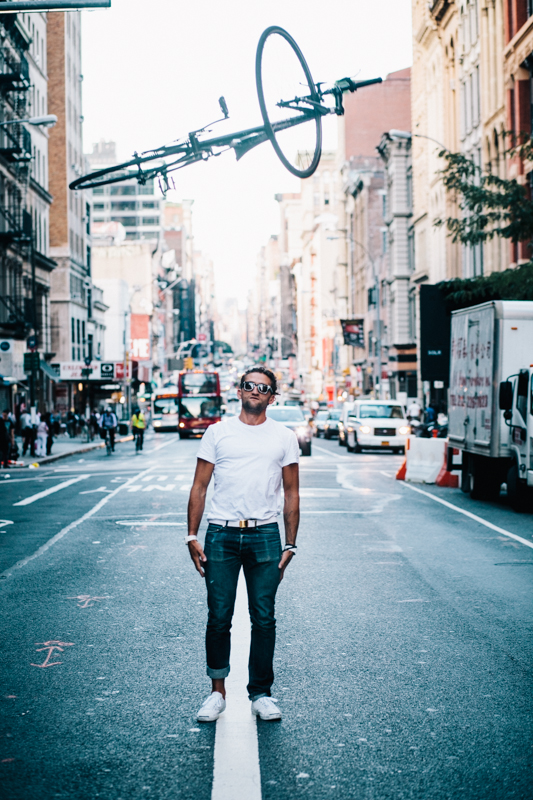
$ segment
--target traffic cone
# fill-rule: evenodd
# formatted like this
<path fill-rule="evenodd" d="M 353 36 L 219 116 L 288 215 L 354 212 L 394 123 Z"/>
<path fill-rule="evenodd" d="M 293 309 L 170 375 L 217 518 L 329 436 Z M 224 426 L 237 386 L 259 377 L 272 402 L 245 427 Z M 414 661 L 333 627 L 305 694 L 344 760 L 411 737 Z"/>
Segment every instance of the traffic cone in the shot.
<path fill-rule="evenodd" d="M 404 458 L 402 464 L 396 474 L 396 479 L 399 480 L 405 480 L 406 474 L 407 458 Z"/>

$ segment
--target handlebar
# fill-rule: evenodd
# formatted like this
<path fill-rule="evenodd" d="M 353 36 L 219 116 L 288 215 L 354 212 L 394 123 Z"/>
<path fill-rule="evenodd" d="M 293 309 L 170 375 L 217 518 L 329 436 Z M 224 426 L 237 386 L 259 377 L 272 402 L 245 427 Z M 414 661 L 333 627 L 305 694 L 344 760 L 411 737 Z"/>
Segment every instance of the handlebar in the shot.
<path fill-rule="evenodd" d="M 353 93 L 358 89 L 365 86 L 382 83 L 382 79 L 381 77 L 374 79 L 370 79 L 362 81 L 355 81 L 351 78 L 347 77 L 335 82 L 335 84 L 342 92 L 349 91 Z"/>

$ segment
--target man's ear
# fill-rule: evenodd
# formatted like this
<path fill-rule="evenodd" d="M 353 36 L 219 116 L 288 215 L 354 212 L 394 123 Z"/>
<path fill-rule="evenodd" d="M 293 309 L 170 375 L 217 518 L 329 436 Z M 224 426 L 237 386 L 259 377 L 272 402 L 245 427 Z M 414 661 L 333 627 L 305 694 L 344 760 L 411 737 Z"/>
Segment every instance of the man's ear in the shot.
<path fill-rule="evenodd" d="M 276 396 L 273 394 L 272 393 L 269 399 L 269 403 L 267 404 L 271 405 L 276 399 Z"/>

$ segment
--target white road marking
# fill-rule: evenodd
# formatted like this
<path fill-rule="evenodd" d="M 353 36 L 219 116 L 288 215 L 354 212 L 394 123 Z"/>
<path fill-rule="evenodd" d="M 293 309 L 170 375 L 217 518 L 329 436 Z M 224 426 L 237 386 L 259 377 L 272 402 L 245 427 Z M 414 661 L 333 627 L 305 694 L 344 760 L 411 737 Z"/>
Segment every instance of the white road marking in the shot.
<path fill-rule="evenodd" d="M 179 526 L 184 526 L 188 523 L 184 522 L 150 522 L 147 520 L 136 521 L 126 520 L 118 520 L 116 524 L 130 527 L 141 526 L 157 527 L 166 526 L 172 527 Z"/>
<path fill-rule="evenodd" d="M 256 719 L 251 713 L 250 702 L 247 697 L 246 688 L 248 681 L 248 671 L 247 666 L 250 638 L 250 621 L 248 612 L 246 587 L 242 571 L 238 587 L 232 627 L 231 672 L 226 680 L 227 700 L 227 709 L 216 722 L 216 732 L 214 754 L 214 771 L 211 800 L 235 800 L 241 798 L 248 800 L 261 800 L 261 784 Z"/>
<path fill-rule="evenodd" d="M 475 514 L 463 509 L 428 492 L 422 490 L 405 482 L 404 487 L 419 493 L 443 505 L 464 515 L 485 526 L 519 542 L 524 545 L 533 549 L 533 542 L 525 539 L 517 535 L 491 523 Z"/>
<path fill-rule="evenodd" d="M 30 504 L 61 490 L 82 480 L 90 476 L 87 474 L 83 474 L 79 476 L 63 482 L 24 499 L 12 505 L 15 506 L 25 506 Z"/>
<path fill-rule="evenodd" d="M 31 561 L 42 555 L 58 541 L 71 531 L 91 517 L 96 513 L 106 504 L 120 491 L 127 486 L 130 481 L 136 481 L 141 475 L 145 475 L 151 468 L 132 478 L 128 482 L 117 487 L 112 493 L 107 495 L 103 498 L 91 509 L 81 517 L 68 525 L 60 531 L 31 555 L 17 562 L 17 563 L 0 574 L 0 577 L 5 579 L 11 576 L 13 571 L 27 565 Z"/>
<path fill-rule="evenodd" d="M 0 528 L 2 528 L 8 525 L 14 524 L 14 522 L 9 520 L 0 520 Z"/>
<path fill-rule="evenodd" d="M 312 449 L 316 449 L 326 454 L 334 459 L 352 459 L 352 456 L 341 454 L 335 454 L 325 448 L 319 446 L 314 444 Z"/>

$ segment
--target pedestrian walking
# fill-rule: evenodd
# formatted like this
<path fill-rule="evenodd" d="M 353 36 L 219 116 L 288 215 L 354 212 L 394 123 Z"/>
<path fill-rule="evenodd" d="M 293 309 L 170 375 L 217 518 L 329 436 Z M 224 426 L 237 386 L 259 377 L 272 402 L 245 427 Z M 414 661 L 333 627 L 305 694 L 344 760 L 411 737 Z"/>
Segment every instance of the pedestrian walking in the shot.
<path fill-rule="evenodd" d="M 37 427 L 36 448 L 36 455 L 40 457 L 44 457 L 46 455 L 46 451 L 48 434 L 49 429 L 44 417 L 40 419 Z"/>
<path fill-rule="evenodd" d="M 11 443 L 11 435 L 9 423 L 9 410 L 5 408 L 0 419 L 0 460 L 4 469 L 9 469 L 9 455 Z"/>
<path fill-rule="evenodd" d="M 415 398 L 410 404 L 407 410 L 407 417 L 409 421 L 415 420 L 419 421 L 422 409 L 420 405 Z"/>
<path fill-rule="evenodd" d="M 104 439 L 105 437 L 105 432 L 109 431 L 111 449 L 114 453 L 115 445 L 115 435 L 118 424 L 118 421 L 115 413 L 108 408 L 106 408 L 100 419 L 100 425 L 104 432 Z"/>
<path fill-rule="evenodd" d="M 23 451 L 22 455 L 25 456 L 29 448 L 31 455 L 34 455 L 34 429 L 31 420 L 31 414 L 25 409 L 21 415 L 20 420 L 22 439 L 23 437 Z"/>
<path fill-rule="evenodd" d="M 263 366 L 246 370 L 241 379 L 238 395 L 242 403 L 241 413 L 208 428 L 198 451 L 196 472 L 189 499 L 187 544 L 196 569 L 206 580 L 208 611 L 206 638 L 207 675 L 212 679 L 212 691 L 196 714 L 199 722 L 215 721 L 225 709 L 225 680 L 230 670 L 230 631 L 240 568 L 244 569 L 252 627 L 249 666 L 248 696 L 252 703 L 252 713 L 264 720 L 279 720 L 282 713 L 271 697 L 271 687 L 274 681 L 273 660 L 275 645 L 275 595 L 286 568 L 296 553 L 296 539 L 299 522 L 299 446 L 294 432 L 265 415 L 267 407 L 274 402 L 277 391 L 276 376 Z M 197 534 L 204 511 L 207 488 L 214 474 L 214 487 L 204 549 L 198 540 Z M 277 518 L 281 510 L 281 484 L 284 489 L 285 545 L 282 549 Z"/>
<path fill-rule="evenodd" d="M 145 416 L 139 407 L 135 407 L 132 419 L 132 429 L 134 437 L 136 441 L 136 449 L 143 450 L 143 443 L 145 427 L 146 427 Z"/>
<path fill-rule="evenodd" d="M 49 456 L 52 454 L 53 439 L 54 435 L 53 424 L 53 414 L 49 413 L 45 415 L 44 419 L 47 426 L 46 451 L 46 455 Z"/>

